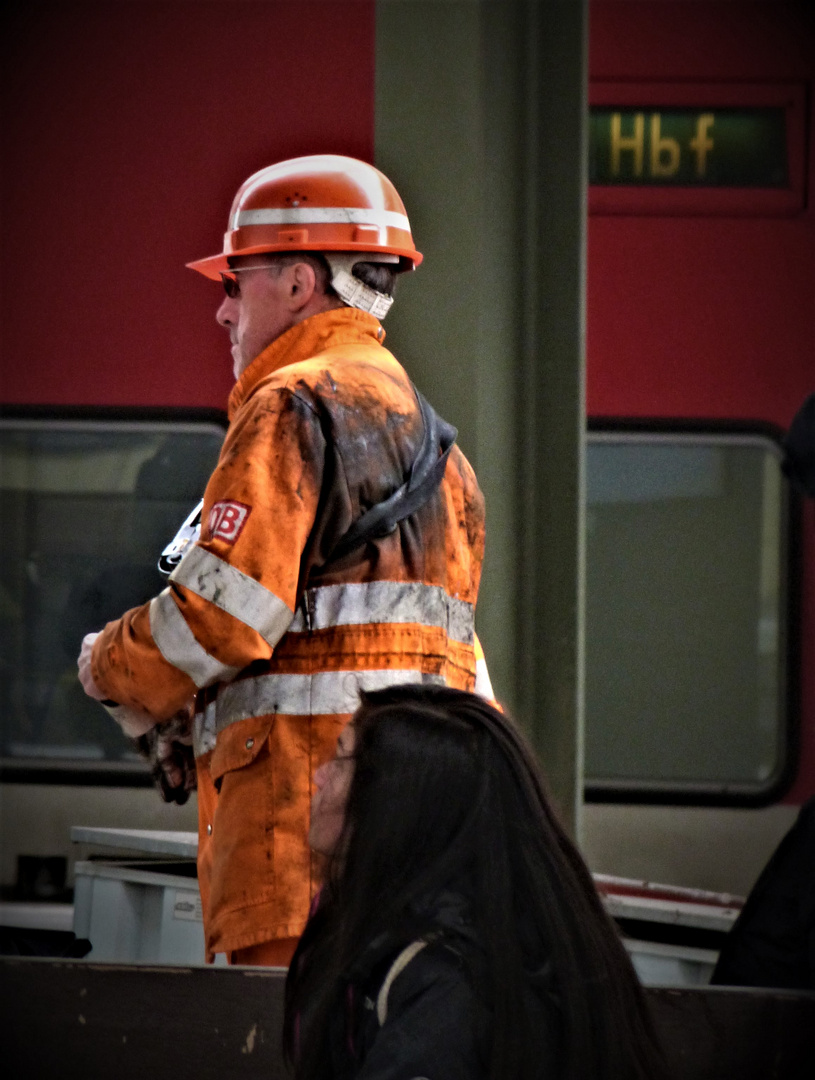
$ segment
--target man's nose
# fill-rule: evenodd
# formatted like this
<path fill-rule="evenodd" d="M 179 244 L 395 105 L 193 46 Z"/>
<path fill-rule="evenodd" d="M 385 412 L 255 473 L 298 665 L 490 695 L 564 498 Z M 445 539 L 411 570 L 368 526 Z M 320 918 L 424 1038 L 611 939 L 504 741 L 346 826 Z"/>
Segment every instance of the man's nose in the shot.
<path fill-rule="evenodd" d="M 225 296 L 221 304 L 216 312 L 216 321 L 223 327 L 228 327 L 234 324 L 235 320 L 235 310 L 234 312 L 235 301 L 230 298 Z"/>
<path fill-rule="evenodd" d="M 321 789 L 325 783 L 327 767 L 327 763 L 322 763 L 316 770 L 314 774 L 314 782 L 317 789 Z"/>

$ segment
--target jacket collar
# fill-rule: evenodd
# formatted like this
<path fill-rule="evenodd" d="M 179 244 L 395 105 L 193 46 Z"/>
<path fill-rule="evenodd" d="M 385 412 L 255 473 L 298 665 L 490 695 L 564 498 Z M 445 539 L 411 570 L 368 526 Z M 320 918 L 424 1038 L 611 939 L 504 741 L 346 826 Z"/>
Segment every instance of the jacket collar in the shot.
<path fill-rule="evenodd" d="M 377 319 L 368 313 L 349 307 L 342 307 L 314 315 L 290 328 L 277 338 L 249 364 L 229 394 L 228 415 L 230 420 L 262 380 L 281 368 L 310 358 L 336 346 L 362 343 L 381 344 L 386 334 Z"/>

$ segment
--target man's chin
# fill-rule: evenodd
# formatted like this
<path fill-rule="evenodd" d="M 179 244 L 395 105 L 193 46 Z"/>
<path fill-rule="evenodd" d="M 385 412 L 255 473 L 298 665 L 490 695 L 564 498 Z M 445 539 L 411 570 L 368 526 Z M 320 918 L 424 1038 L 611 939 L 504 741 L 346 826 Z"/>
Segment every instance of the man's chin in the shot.
<path fill-rule="evenodd" d="M 231 353 L 233 360 L 233 374 L 236 381 L 239 379 L 246 366 L 238 346 L 232 346 Z"/>

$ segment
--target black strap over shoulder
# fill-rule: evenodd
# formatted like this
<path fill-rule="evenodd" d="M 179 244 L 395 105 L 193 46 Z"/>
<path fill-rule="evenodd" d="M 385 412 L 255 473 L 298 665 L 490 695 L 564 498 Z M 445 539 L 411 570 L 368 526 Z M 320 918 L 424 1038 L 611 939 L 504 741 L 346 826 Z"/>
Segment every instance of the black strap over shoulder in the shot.
<path fill-rule="evenodd" d="M 421 446 L 411 468 L 408 480 L 386 499 L 370 508 L 357 519 L 337 544 L 332 554 L 332 558 L 340 558 L 367 540 L 385 536 L 394 531 L 398 523 L 411 515 L 429 500 L 442 481 L 448 457 L 457 436 L 457 429 L 442 419 L 415 386 L 413 388 L 423 420 L 424 434 Z"/>

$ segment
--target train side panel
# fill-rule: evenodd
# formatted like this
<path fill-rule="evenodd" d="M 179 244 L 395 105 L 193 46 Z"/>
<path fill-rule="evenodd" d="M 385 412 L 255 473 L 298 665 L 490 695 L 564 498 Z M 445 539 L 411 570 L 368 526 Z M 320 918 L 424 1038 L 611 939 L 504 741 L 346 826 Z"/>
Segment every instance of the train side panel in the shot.
<path fill-rule="evenodd" d="M 811 6 L 801 3 L 620 3 L 595 0 L 590 7 L 590 100 L 607 102 L 616 85 L 620 102 L 640 101 L 646 124 L 659 105 L 727 101 L 748 105 L 793 94 L 802 113 L 794 134 L 793 158 L 802 184 L 797 206 L 772 211 L 758 194 L 718 198 L 718 208 L 682 209 L 680 199 L 661 212 L 646 182 L 622 208 L 590 212 L 588 275 L 588 412 L 592 416 L 664 419 L 714 424 L 770 424 L 785 430 L 805 397 L 815 389 L 815 217 L 813 207 L 812 81 L 815 70 L 815 36 Z M 586 807 L 586 847 L 594 869 L 737 892 L 747 891 L 802 801 L 815 794 L 815 505 L 802 506 L 799 577 L 791 583 L 799 602 L 799 683 L 794 701 L 801 738 L 796 776 L 781 804 L 758 809 L 593 804 Z M 648 171 L 649 155 L 646 147 L 643 173 Z"/>

